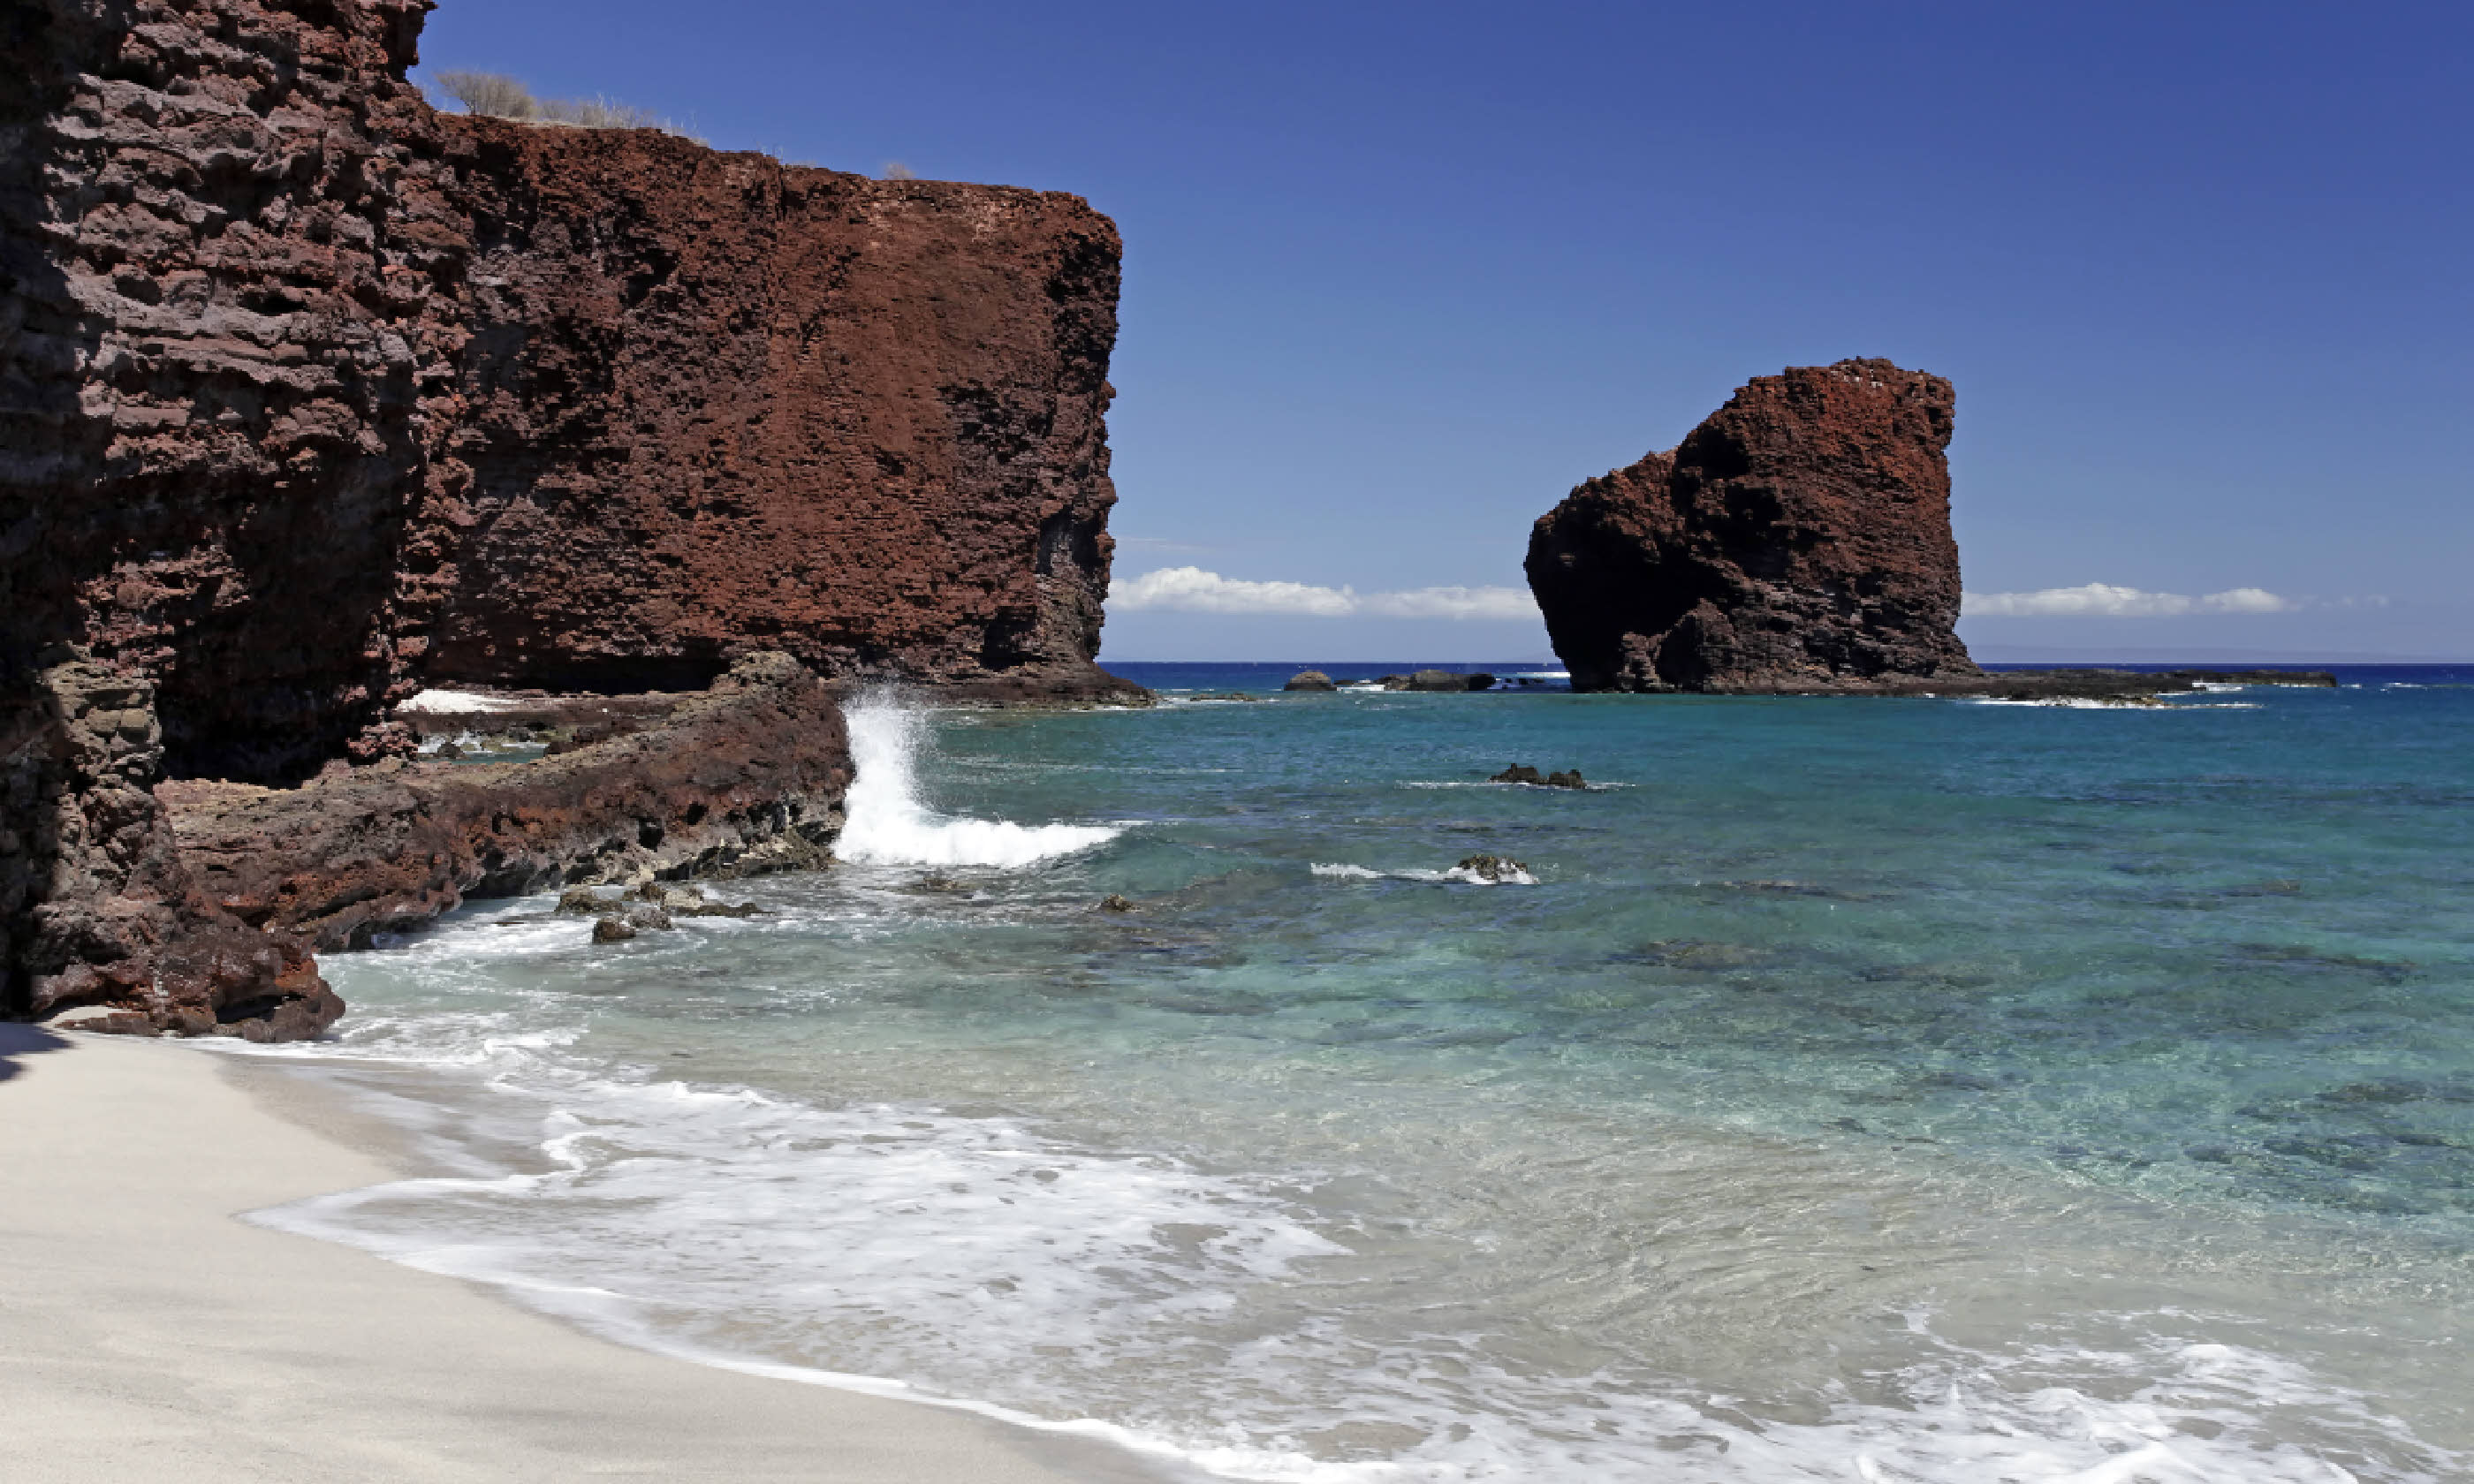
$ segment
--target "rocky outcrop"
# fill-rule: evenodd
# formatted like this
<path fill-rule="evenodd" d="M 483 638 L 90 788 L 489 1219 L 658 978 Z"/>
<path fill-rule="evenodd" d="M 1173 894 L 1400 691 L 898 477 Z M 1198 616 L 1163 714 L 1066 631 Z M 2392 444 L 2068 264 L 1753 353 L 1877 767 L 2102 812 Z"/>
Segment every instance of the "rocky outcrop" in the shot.
<path fill-rule="evenodd" d="M 707 685 L 744 655 L 784 651 L 825 676 L 897 676 L 989 700 L 1140 696 L 1092 664 L 1109 565 L 1106 362 L 1114 340 L 1118 240 L 1113 225 L 1076 198 L 989 186 L 874 180 L 714 151 L 654 132 L 556 129 L 436 114 L 404 80 L 430 0 L 12 0 L 0 8 L 0 1011 L 29 1012 L 79 973 L 73 999 L 127 1000 L 141 970 L 177 1025 L 242 1004 L 324 1004 L 311 964 L 248 924 L 194 974 L 166 956 L 228 921 L 179 884 L 157 786 L 207 779 L 286 789 L 341 758 L 364 765 L 409 754 L 416 740 L 386 709 L 429 683 L 683 690 Z"/>
<path fill-rule="evenodd" d="M 168 820 L 150 785 L 160 774 L 163 739 L 155 720 L 151 684 L 75 653 L 55 653 L 34 680 L 35 702 L 6 738 L 5 784 L 11 808 L 0 885 L 7 908 L 8 963 L 18 977 L 18 1009 L 40 1017 L 85 1009 L 93 1028 L 295 1039 L 324 1030 L 343 1010 L 298 938 L 260 931 L 200 888 L 181 855 Z"/>
<path fill-rule="evenodd" d="M 1428 668 L 1404 675 L 1385 675 L 1374 682 L 1385 690 L 1455 693 L 1489 690 L 1494 685 L 1494 676 L 1487 673 L 1466 673 Z"/>
<path fill-rule="evenodd" d="M 160 745 L 133 683 L 86 660 L 44 672 L 71 746 L 59 756 L 50 832 L 64 877 L 30 915 L 34 931 L 16 948 L 30 974 L 26 1011 L 93 1029 L 289 1040 L 317 1034 L 345 1010 L 316 970 L 314 953 L 366 945 L 374 933 L 413 928 L 473 898 L 518 895 L 566 883 L 728 878 L 827 861 L 850 777 L 845 734 L 832 690 L 799 662 L 778 654 L 746 658 L 713 686 L 602 740 L 522 763 L 470 764 L 391 758 L 359 768 L 339 764 L 295 788 L 187 779 L 138 789 Z"/>
<path fill-rule="evenodd" d="M 1811 692 L 1902 689 L 1978 675 L 1953 630 L 1962 600 L 1945 452 L 1953 432 L 1953 394 L 1949 381 L 1869 358 L 1754 379 L 1678 446 L 1580 486 L 1534 526 L 1525 567 L 1554 647 L 1579 690 Z"/>
<path fill-rule="evenodd" d="M 691 695 L 641 730 L 530 762 L 475 764 L 398 760 L 342 770 L 289 790 L 202 780 L 160 787 L 181 859 L 197 886 L 249 924 L 294 936 L 318 951 L 366 945 L 371 934 L 414 927 L 473 897 L 512 897 L 566 884 L 730 877 L 822 863 L 838 826 L 850 773 L 843 724 L 829 688 L 788 656 L 767 655 L 744 659 L 709 691 Z"/>
<path fill-rule="evenodd" d="M 1113 225 L 1074 197 L 987 186 L 866 178 L 715 151 L 658 132 L 545 129 L 483 117 L 437 120 L 472 247 L 461 305 L 473 339 L 460 362 L 463 405 L 444 472 L 419 520 L 400 610 L 424 613 L 419 670 L 432 684 L 471 682 L 607 689 L 699 685 L 750 644 L 788 651 L 821 671 L 1094 695 L 1129 689 L 1094 668 L 1110 560 L 1106 369 L 1116 331 L 1119 239 Z"/>

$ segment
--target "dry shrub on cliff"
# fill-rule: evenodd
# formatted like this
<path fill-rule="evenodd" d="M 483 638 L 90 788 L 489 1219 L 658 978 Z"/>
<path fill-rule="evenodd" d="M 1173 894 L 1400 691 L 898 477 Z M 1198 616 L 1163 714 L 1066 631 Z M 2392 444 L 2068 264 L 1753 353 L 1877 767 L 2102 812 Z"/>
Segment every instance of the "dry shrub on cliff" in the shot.
<path fill-rule="evenodd" d="M 547 99 L 535 97 L 521 81 L 501 74 L 464 70 L 443 70 L 432 75 L 437 86 L 471 113 L 524 121 L 600 129 L 655 129 L 673 133 L 682 132 L 654 112 L 598 95 L 588 99 Z"/>
<path fill-rule="evenodd" d="M 432 78 L 437 86 L 471 113 L 515 119 L 531 119 L 538 116 L 539 104 L 521 81 L 500 74 L 465 70 L 449 70 L 435 73 Z"/>
<path fill-rule="evenodd" d="M 536 100 L 537 117 L 545 121 L 589 128 L 655 129 L 675 132 L 663 118 L 646 109 L 614 102 L 602 95 L 588 99 Z"/>

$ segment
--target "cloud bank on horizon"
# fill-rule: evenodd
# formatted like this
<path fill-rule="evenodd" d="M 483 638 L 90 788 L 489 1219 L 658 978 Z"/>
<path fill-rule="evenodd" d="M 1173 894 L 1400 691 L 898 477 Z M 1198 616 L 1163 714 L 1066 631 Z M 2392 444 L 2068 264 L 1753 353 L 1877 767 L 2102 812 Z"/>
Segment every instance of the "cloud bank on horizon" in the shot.
<path fill-rule="evenodd" d="M 1351 586 L 1335 587 L 1289 582 L 1239 580 L 1191 565 L 1159 569 L 1113 586 L 1108 600 L 1111 609 L 1259 615 L 1498 620 L 1536 620 L 1540 614 L 1527 589 L 1499 586 L 1434 586 L 1359 594 Z"/>
<path fill-rule="evenodd" d="M 1519 587 L 1445 586 L 1360 593 L 1352 586 L 1235 579 L 1192 564 L 1156 569 L 1115 585 L 1107 600 L 1113 610 L 1327 618 L 1365 617 L 1510 621 L 1534 620 L 1540 616 L 1531 593 Z M 2209 614 L 2233 615 L 2289 613 L 2318 605 L 2251 586 L 2195 595 L 2089 582 L 2085 585 L 2015 592 L 1965 593 L 1962 615 L 1971 618 L 2162 618 Z M 2345 608 L 2380 600 L 2344 600 Z"/>
<path fill-rule="evenodd" d="M 1963 600 L 1963 617 L 2171 617 L 2195 614 L 2258 614 L 2291 612 L 2304 604 L 2259 587 L 2245 586 L 2201 595 L 2151 591 L 2099 583 L 2022 592 L 1966 593 Z"/>

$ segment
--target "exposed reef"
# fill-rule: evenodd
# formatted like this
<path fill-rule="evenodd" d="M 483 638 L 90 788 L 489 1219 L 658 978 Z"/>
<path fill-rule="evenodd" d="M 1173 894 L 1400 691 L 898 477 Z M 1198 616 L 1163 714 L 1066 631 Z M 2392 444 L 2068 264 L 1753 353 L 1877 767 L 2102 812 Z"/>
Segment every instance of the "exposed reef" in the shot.
<path fill-rule="evenodd" d="M 1949 381 L 1873 358 L 1757 377 L 1673 449 L 1584 483 L 1534 526 L 1525 567 L 1554 647 L 1579 690 L 1758 692 L 1874 691 L 1978 676 L 1953 630 L 1962 598 L 1945 453 L 1953 432 L 1954 395 Z"/>
<path fill-rule="evenodd" d="M 540 128 L 434 112 L 405 79 L 430 0 L 20 0 L 0 28 L 0 1013 L 120 1006 L 157 1029 L 306 1035 L 336 1013 L 309 951 L 349 927 L 527 874 L 590 871 L 600 826 L 558 802 L 561 774 L 527 774 L 546 843 L 531 856 L 469 826 L 470 779 L 431 786 L 424 770 L 321 778 L 330 764 L 408 758 L 419 739 L 389 708 L 428 685 L 692 692 L 758 653 L 786 654 L 812 677 L 894 677 L 978 701 L 1142 699 L 1093 663 L 1110 562 L 1106 367 L 1115 335 L 1119 241 L 1114 225 L 1074 196 L 794 168 L 650 132 Z M 395 846 L 424 863 L 369 882 L 367 903 L 294 919 L 256 890 L 201 886 L 185 858 L 206 850 L 283 901 L 319 899 L 315 882 L 278 887 L 244 846 L 207 847 L 206 809 L 237 830 Z M 681 812 L 695 790 L 716 818 L 797 795 L 759 771 L 666 777 L 647 755 L 613 763 Z M 770 760 L 831 771 L 830 731 Z"/>

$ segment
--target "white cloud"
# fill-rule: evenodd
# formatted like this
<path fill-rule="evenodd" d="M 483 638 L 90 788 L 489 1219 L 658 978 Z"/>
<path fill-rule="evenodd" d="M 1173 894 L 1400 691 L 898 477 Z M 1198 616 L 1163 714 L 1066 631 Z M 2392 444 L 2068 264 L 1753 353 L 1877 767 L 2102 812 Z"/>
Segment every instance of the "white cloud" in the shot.
<path fill-rule="evenodd" d="M 1123 610 L 1161 610 L 1224 613 L 1288 614 L 1318 616 L 1346 616 L 1356 610 L 1358 601 L 1351 590 L 1286 582 L 1256 582 L 1229 579 L 1192 565 L 1155 570 L 1125 584 L 1112 586 L 1110 605 Z"/>
<path fill-rule="evenodd" d="M 1521 620 L 1539 616 L 1534 601 L 1525 589 L 1494 586 L 1441 586 L 1359 594 L 1350 586 L 1332 587 L 1287 582 L 1260 582 L 1232 579 L 1192 565 L 1159 569 L 1112 586 L 1110 607 L 1123 610 L 1153 610 L 1238 614 L 1276 614 L 1325 617 L 1362 616 L 1443 619 Z"/>
<path fill-rule="evenodd" d="M 2294 601 L 2259 587 L 2240 587 L 2199 596 L 2167 592 L 2155 592 L 2098 583 L 2073 587 L 2060 587 L 2023 592 L 1965 594 L 1963 611 L 1969 617 L 2070 616 L 2165 617 L 2202 613 L 2267 613 L 2290 611 L 2301 606 Z"/>
<path fill-rule="evenodd" d="M 1362 601 L 1361 611 L 1381 616 L 1419 618 L 1518 620 L 1538 618 L 1539 609 L 1527 589 L 1497 586 L 1437 586 L 1370 594 Z"/>

